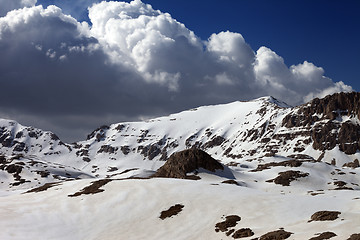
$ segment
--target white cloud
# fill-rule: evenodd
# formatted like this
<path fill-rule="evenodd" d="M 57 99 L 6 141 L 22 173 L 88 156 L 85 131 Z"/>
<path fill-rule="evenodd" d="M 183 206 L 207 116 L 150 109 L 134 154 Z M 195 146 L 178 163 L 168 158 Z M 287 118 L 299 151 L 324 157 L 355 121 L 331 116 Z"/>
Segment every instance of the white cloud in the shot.
<path fill-rule="evenodd" d="M 333 94 L 339 92 L 349 92 L 353 91 L 352 87 L 345 84 L 341 81 L 340 82 L 336 82 L 335 84 L 328 87 L 329 88 L 321 89 L 317 89 L 313 92 L 310 93 L 303 98 L 304 102 L 307 102 L 315 98 L 322 98 L 328 95 Z"/>
<path fill-rule="evenodd" d="M 190 30 L 167 14 L 154 9 L 138 0 L 129 3 L 121 2 L 102 2 L 89 7 L 89 17 L 92 22 L 91 26 L 63 13 L 62 9 L 56 6 L 23 8 L 10 12 L 0 19 L 0 83 L 2 87 L 0 98 L 0 112 L 16 117 L 26 115 L 30 122 L 25 124 L 36 124 L 36 119 L 48 120 L 50 130 L 55 125 L 54 121 L 69 133 L 70 129 L 83 128 L 85 122 L 101 126 L 107 118 L 107 123 L 135 119 L 140 116 L 153 116 L 177 111 L 201 105 L 250 99 L 267 95 L 272 95 L 293 105 L 301 103 L 312 98 L 340 91 L 350 91 L 351 87 L 341 82 L 336 83 L 324 76 L 324 69 L 307 62 L 287 67 L 282 58 L 269 48 L 262 47 L 255 52 L 246 42 L 241 34 L 227 31 L 211 35 L 208 40 L 202 41 Z M 86 125 L 89 131 L 95 126 Z"/>

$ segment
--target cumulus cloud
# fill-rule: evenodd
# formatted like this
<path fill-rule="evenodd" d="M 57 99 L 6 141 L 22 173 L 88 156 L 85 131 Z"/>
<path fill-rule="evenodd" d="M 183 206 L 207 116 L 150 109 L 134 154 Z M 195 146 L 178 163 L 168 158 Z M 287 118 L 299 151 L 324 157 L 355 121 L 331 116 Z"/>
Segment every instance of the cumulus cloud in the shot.
<path fill-rule="evenodd" d="M 324 76 L 324 69 L 307 62 L 287 67 L 282 58 L 269 48 L 262 47 L 255 52 L 240 34 L 227 31 L 213 34 L 206 40 L 201 40 L 181 23 L 172 18 L 170 14 L 155 10 L 149 5 L 137 0 L 130 2 L 103 2 L 89 6 L 90 25 L 65 14 L 61 8 L 54 6 L 31 6 L 36 2 L 28 0 L 26 4 L 22 1 L 8 9 L 19 8 L 0 18 L 0 79 L 2 89 L 0 100 L 0 113 L 27 124 L 41 123 L 41 127 L 53 130 L 66 139 L 79 139 L 92 129 L 101 124 L 138 119 L 142 116 L 155 116 L 207 104 L 213 104 L 241 100 L 247 100 L 266 95 L 272 95 L 293 105 L 299 104 L 314 97 L 320 96 L 339 91 L 352 91 L 351 87 L 341 82 L 336 83 Z M 98 2 L 90 0 L 86 3 Z"/>

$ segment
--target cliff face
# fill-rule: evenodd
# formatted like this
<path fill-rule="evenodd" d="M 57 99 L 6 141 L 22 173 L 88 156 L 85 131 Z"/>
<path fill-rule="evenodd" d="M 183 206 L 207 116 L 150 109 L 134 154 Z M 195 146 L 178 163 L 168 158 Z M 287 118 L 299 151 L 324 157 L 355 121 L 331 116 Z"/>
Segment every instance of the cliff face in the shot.
<path fill-rule="evenodd" d="M 349 93 L 338 93 L 327 96 L 321 100 L 317 98 L 308 103 L 297 108 L 297 110 L 285 116 L 281 125 L 289 129 L 301 127 L 308 130 L 308 132 L 311 136 L 313 148 L 320 151 L 330 150 L 338 146 L 340 150 L 347 154 L 353 154 L 360 150 L 360 143 L 359 145 L 360 133 L 359 119 L 360 113 L 360 93 L 354 92 Z"/>

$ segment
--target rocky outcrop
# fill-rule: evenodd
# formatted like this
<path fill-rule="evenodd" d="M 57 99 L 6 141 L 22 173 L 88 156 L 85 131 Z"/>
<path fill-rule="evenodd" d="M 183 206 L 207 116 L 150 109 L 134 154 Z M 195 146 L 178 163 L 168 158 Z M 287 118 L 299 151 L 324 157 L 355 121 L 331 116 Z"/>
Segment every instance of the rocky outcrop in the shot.
<path fill-rule="evenodd" d="M 178 178 L 183 179 L 187 178 L 187 174 L 194 172 L 202 168 L 215 173 L 216 170 L 224 170 L 224 167 L 217 161 L 205 152 L 199 149 L 194 149 L 189 149 L 179 152 L 172 154 L 163 166 L 157 170 L 153 177 L 159 177 Z"/>
<path fill-rule="evenodd" d="M 341 117 L 347 116 L 359 118 L 360 114 L 360 93 L 354 92 L 349 93 L 338 93 L 327 96 L 322 99 L 315 98 L 310 102 L 299 107 L 297 111 L 293 111 L 284 117 L 281 125 L 289 129 L 298 128 L 307 129 L 311 136 L 312 144 L 313 148 L 321 151 L 334 149 L 333 148 L 338 145 L 340 150 L 347 154 L 353 154 L 360 150 L 360 146 L 359 142 L 360 136 L 360 127 L 358 124 L 351 121 L 341 122 Z"/>

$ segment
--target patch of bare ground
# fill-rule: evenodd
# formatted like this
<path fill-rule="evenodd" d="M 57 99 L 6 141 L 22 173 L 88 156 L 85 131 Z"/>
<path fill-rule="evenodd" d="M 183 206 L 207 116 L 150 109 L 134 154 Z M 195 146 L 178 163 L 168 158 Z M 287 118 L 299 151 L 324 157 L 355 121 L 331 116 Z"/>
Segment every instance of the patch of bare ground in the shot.
<path fill-rule="evenodd" d="M 259 240 L 281 240 L 289 238 L 293 233 L 289 232 L 286 231 L 281 229 L 282 230 L 273 231 L 265 234 L 260 237 Z"/>
<path fill-rule="evenodd" d="M 289 160 L 280 162 L 272 162 L 264 164 L 259 164 L 256 169 L 249 171 L 251 172 L 255 172 L 262 171 L 268 169 L 270 169 L 272 167 L 284 166 L 285 167 L 300 167 L 302 165 L 302 161 L 294 159 L 293 160 Z"/>
<path fill-rule="evenodd" d="M 72 197 L 74 197 L 79 196 L 84 194 L 86 195 L 90 194 L 94 194 L 99 193 L 104 191 L 105 190 L 99 188 L 105 185 L 111 181 L 113 181 L 110 179 L 103 179 L 96 181 L 92 182 L 92 184 L 84 188 L 78 192 L 75 193 L 67 196 Z"/>
<path fill-rule="evenodd" d="M 278 176 L 274 179 L 268 180 L 265 182 L 273 182 L 276 184 L 278 184 L 284 186 L 290 186 L 290 182 L 291 182 L 299 178 L 306 177 L 310 174 L 298 171 L 289 170 L 289 171 L 282 172 L 278 173 Z"/>
<path fill-rule="evenodd" d="M 354 190 L 353 188 L 349 187 L 346 186 L 347 183 L 343 181 L 335 181 L 334 184 L 335 185 L 338 187 L 333 190 Z"/>
<path fill-rule="evenodd" d="M 228 179 L 230 180 L 226 180 L 220 183 L 229 184 L 238 185 L 239 186 L 238 182 L 232 179 Z"/>
<path fill-rule="evenodd" d="M 249 237 L 254 235 L 254 232 L 249 228 L 244 228 L 240 229 L 234 232 L 235 233 L 231 236 L 235 239 Z"/>
<path fill-rule="evenodd" d="M 353 234 L 346 240 L 360 240 L 360 234 Z"/>
<path fill-rule="evenodd" d="M 319 212 L 315 212 L 311 217 L 311 218 L 312 219 L 307 222 L 318 221 L 331 221 L 336 220 L 341 213 L 342 212 L 336 211 L 317 211 Z"/>
<path fill-rule="evenodd" d="M 179 204 L 175 204 L 177 205 L 172 206 L 167 210 L 162 211 L 159 218 L 163 220 L 170 217 L 174 216 L 181 212 L 184 207 L 184 205 Z"/>
<path fill-rule="evenodd" d="M 215 231 L 217 232 L 222 231 L 220 232 L 225 232 L 229 231 L 229 228 L 232 228 L 236 226 L 238 221 L 242 220 L 240 219 L 242 218 L 236 215 L 228 215 L 230 216 L 226 216 L 224 221 L 217 223 L 216 223 L 215 227 Z"/>
<path fill-rule="evenodd" d="M 336 233 L 330 232 L 324 232 L 322 233 L 318 236 L 310 238 L 309 240 L 322 240 L 329 239 L 338 235 L 334 234 Z"/>
<path fill-rule="evenodd" d="M 50 188 L 56 186 L 60 185 L 62 183 L 60 182 L 57 182 L 53 183 L 47 183 L 39 187 L 35 188 L 32 189 L 24 193 L 29 193 L 38 192 L 45 191 Z"/>

